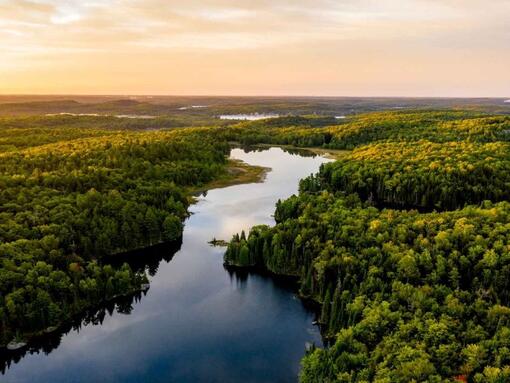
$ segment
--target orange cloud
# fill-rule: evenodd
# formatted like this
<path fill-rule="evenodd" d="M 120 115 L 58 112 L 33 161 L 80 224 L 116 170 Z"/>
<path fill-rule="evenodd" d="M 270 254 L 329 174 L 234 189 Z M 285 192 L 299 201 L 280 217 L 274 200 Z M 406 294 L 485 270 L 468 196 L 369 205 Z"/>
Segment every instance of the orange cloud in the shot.
<path fill-rule="evenodd" d="M 510 34 L 507 24 L 510 19 L 510 1 L 506 0 L 331 0 L 201 0 L 0 0 L 0 93 L 95 93 L 222 94 L 427 95 L 504 96 L 510 85 Z"/>

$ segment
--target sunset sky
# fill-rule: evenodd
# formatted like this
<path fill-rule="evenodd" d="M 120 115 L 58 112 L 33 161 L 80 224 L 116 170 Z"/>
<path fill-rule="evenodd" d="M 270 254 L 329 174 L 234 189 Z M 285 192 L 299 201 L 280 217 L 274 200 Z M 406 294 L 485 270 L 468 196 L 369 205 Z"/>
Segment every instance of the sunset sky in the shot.
<path fill-rule="evenodd" d="M 205 0 L 0 0 L 0 93 L 85 94 L 159 94 L 379 96 L 510 96 L 510 0 Z"/>

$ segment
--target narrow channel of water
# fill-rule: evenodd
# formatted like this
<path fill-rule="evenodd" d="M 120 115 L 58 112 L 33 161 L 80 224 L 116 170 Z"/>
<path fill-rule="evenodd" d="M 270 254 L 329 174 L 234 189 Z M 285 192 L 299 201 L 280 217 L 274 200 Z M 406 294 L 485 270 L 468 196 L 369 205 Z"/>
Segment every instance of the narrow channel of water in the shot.
<path fill-rule="evenodd" d="M 234 186 L 210 191 L 191 207 L 192 214 L 185 224 L 182 246 L 174 256 L 169 248 L 151 267 L 150 288 L 146 295 L 111 306 L 86 323 L 60 337 L 13 362 L 0 380 L 4 382 L 184 382 L 295 382 L 307 341 L 321 346 L 321 339 L 318 327 L 312 325 L 314 314 L 294 295 L 292 286 L 269 277 L 255 274 L 231 273 L 224 269 L 222 262 L 224 248 L 210 246 L 207 242 L 213 238 L 229 240 L 233 234 L 257 224 L 274 224 L 273 216 L 275 202 L 297 192 L 299 179 L 317 171 L 321 163 L 329 161 L 325 158 L 285 152 L 278 147 L 263 151 L 246 152 L 240 149 L 232 149 L 231 157 L 248 163 L 272 168 L 264 182 Z"/>

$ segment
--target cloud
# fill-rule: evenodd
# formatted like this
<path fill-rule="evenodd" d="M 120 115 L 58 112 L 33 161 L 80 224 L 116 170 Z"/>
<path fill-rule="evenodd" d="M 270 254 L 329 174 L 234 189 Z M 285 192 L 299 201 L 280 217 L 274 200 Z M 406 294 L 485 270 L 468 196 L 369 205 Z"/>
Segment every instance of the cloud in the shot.
<path fill-rule="evenodd" d="M 428 61 L 433 59 L 459 63 L 462 57 L 487 57 L 487 66 L 506 64 L 510 45 L 510 31 L 507 25 L 510 18 L 510 0 L 228 0 L 0 0 L 0 47 L 3 59 L 0 63 L 0 80 L 11 77 L 10 73 L 18 67 L 28 71 L 26 61 L 30 62 L 34 73 L 53 67 L 71 73 L 78 64 L 86 63 L 95 71 L 105 72 L 113 68 L 124 68 L 137 61 L 150 68 L 153 57 L 168 61 L 206 55 L 219 66 L 230 66 L 225 60 L 232 60 L 231 54 L 249 57 L 266 54 L 283 59 L 281 67 L 296 65 L 291 61 L 306 62 L 315 56 L 317 63 L 316 71 L 335 76 L 334 67 L 343 68 L 348 60 L 361 60 L 355 67 L 359 72 L 373 61 L 380 60 L 379 67 L 393 67 L 395 59 L 406 60 L 425 72 L 437 67 Z M 240 73 L 248 64 L 238 61 Z"/>
<path fill-rule="evenodd" d="M 482 38 L 490 33 L 491 28 L 502 28 L 509 15 L 509 2 L 505 0 L 493 0 L 490 5 L 483 1 L 469 0 L 460 7 L 458 1 L 386 0 L 332 1 L 328 0 L 274 1 L 212 1 L 114 0 L 76 1 L 41 0 L 37 2 L 25 0 L 5 0 L 0 5 L 0 24 L 8 29 L 10 34 L 44 28 L 43 34 L 39 29 L 36 35 L 25 34 L 26 42 L 34 44 L 52 44 L 59 40 L 66 44 L 101 43 L 124 44 L 141 46 L 146 42 L 148 47 L 219 49 L 219 48 L 242 49 L 256 48 L 262 45 L 277 45 L 319 40 L 330 41 L 352 39 L 364 40 L 369 39 L 376 40 L 385 39 L 406 40 L 413 37 L 436 38 L 438 34 L 456 36 L 456 31 L 461 30 L 467 33 L 482 31 Z M 483 12 L 485 17 L 481 18 L 479 12 Z"/>

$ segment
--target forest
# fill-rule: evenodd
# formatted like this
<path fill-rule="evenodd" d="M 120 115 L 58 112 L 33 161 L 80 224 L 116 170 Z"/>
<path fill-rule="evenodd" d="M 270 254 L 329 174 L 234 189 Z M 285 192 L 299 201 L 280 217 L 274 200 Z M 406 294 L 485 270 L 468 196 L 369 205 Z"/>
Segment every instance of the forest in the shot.
<path fill-rule="evenodd" d="M 190 192 L 204 188 L 229 174 L 227 156 L 232 145 L 265 144 L 343 151 L 336 161 L 323 165 L 318 173 L 301 180 L 299 195 L 277 202 L 274 227 L 258 226 L 234 236 L 225 251 L 226 267 L 250 267 L 297 278 L 300 295 L 320 304 L 319 322 L 332 347 L 311 349 L 302 361 L 301 382 L 504 382 L 510 380 L 510 244 L 509 159 L 510 117 L 473 108 L 391 111 L 349 115 L 339 120 L 330 115 L 305 114 L 260 121 L 220 124 L 207 116 L 207 127 L 179 127 L 187 122 L 163 115 L 146 119 L 122 119 L 111 116 L 21 116 L 0 118 L 0 344 L 25 340 L 63 325 L 79 313 L 116 298 L 136 293 L 147 286 L 146 273 L 126 264 L 105 262 L 110 256 L 179 239 L 191 200 Z"/>
<path fill-rule="evenodd" d="M 332 125 L 331 121 L 320 116 L 310 115 L 288 120 L 288 124 L 279 124 L 280 119 L 262 121 L 247 122 L 224 128 L 220 130 L 226 139 L 249 145 L 263 143 L 281 145 L 292 145 L 304 147 L 321 147 L 333 149 L 346 149 L 351 150 L 361 145 L 379 142 L 413 142 L 423 140 L 438 143 L 465 141 L 483 143 L 510 140 L 510 117 L 505 115 L 492 115 L 476 110 L 449 110 L 423 111 L 411 110 L 413 111 L 390 112 L 386 111 L 382 112 L 345 116 L 347 118 L 336 120 Z"/>
<path fill-rule="evenodd" d="M 190 202 L 188 188 L 208 183 L 226 171 L 226 158 L 229 148 L 225 142 L 215 142 L 202 131 L 193 129 L 152 132 L 115 131 L 72 127 L 57 128 L 49 136 L 37 129 L 14 128 L 1 130 L 2 140 L 8 143 L 0 155 L 0 344 L 6 344 L 14 339 L 24 340 L 36 334 L 53 329 L 83 310 L 113 298 L 140 290 L 147 281 L 145 274 L 131 270 L 128 264 L 115 268 L 101 261 L 106 256 L 179 239 Z"/>
<path fill-rule="evenodd" d="M 370 144 L 358 147 L 337 162 L 323 166 L 317 175 L 303 181 L 302 189 L 313 191 L 326 190 L 356 193 L 364 200 L 371 201 L 380 206 L 392 206 L 425 209 L 449 210 L 458 208 L 468 204 L 478 204 L 485 200 L 497 201 L 508 200 L 510 196 L 510 145 L 505 142 L 480 143 L 474 142 L 458 142 L 438 143 L 421 140 L 414 142 L 390 142 Z"/>
<path fill-rule="evenodd" d="M 255 226 L 248 232 L 234 235 L 225 254 L 226 267 L 247 267 L 298 278 L 300 296 L 317 301 L 321 306 L 319 320 L 323 333 L 330 339 L 331 347 L 316 348 L 308 352 L 302 362 L 301 382 L 506 382 L 510 380 L 510 227 L 509 178 L 508 117 L 475 115 L 471 112 L 390 112 L 362 115 L 332 127 L 267 128 L 264 132 L 251 132 L 245 136 L 250 141 L 255 134 L 265 142 L 354 149 L 334 162 L 323 165 L 318 173 L 302 180 L 299 195 L 277 203 L 275 214 L 276 226 Z"/>

